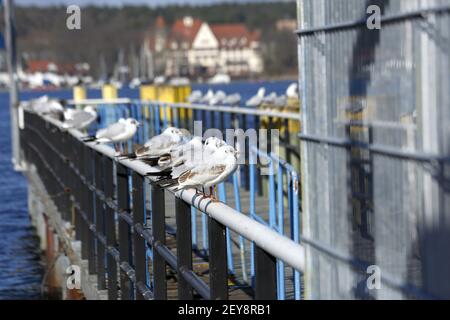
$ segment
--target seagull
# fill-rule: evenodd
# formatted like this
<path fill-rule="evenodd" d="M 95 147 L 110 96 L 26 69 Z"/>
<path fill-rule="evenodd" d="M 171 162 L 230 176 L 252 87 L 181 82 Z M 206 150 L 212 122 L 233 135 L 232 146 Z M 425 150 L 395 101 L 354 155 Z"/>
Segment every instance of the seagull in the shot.
<path fill-rule="evenodd" d="M 121 118 L 117 123 L 112 124 L 106 128 L 98 130 L 95 136 L 90 136 L 83 139 L 84 142 L 96 142 L 97 144 L 110 143 L 114 143 L 116 151 L 119 151 L 117 144 L 120 144 L 120 147 L 123 149 L 122 143 L 127 141 L 133 137 L 136 134 L 139 123 L 136 119 L 130 118 L 125 119 Z"/>
<path fill-rule="evenodd" d="M 137 149 L 134 153 L 125 155 L 123 156 L 127 158 L 132 158 L 142 160 L 146 160 L 147 163 L 152 164 L 156 161 L 158 161 L 160 157 L 167 154 L 171 151 L 173 147 L 180 144 L 183 144 L 187 141 L 183 138 L 190 136 L 190 132 L 184 129 L 180 129 L 173 127 L 168 127 L 159 135 L 155 136 L 150 139 L 141 147 Z"/>
<path fill-rule="evenodd" d="M 287 104 L 287 96 L 285 95 L 279 95 L 281 96 L 277 96 L 273 102 L 274 107 L 277 108 L 282 108 L 286 106 Z"/>
<path fill-rule="evenodd" d="M 189 143 L 178 148 L 183 150 L 177 155 L 161 165 L 158 172 L 150 172 L 146 174 L 149 176 L 159 177 L 158 184 L 163 185 L 169 183 L 173 183 L 183 173 L 194 168 L 199 163 L 208 161 L 214 153 L 221 147 L 226 145 L 226 142 L 216 137 L 208 137 L 203 145 L 200 137 L 194 137 Z"/>
<path fill-rule="evenodd" d="M 217 149 L 227 144 L 226 143 L 224 140 L 223 140 L 214 136 L 210 137 L 205 140 L 205 147 L 215 146 Z"/>
<path fill-rule="evenodd" d="M 197 154 L 202 152 L 203 145 L 202 138 L 198 136 L 196 136 L 186 143 L 175 145 L 170 151 L 167 155 L 161 156 L 158 161 L 158 166 L 164 169 L 167 169 L 171 167 L 177 166 L 196 157 Z"/>
<path fill-rule="evenodd" d="M 239 93 L 236 93 L 234 94 L 229 95 L 223 100 L 223 104 L 228 105 L 235 106 L 239 106 L 241 101 L 241 96 Z"/>
<path fill-rule="evenodd" d="M 298 89 L 298 85 L 297 83 L 293 83 L 287 88 L 286 93 L 286 95 L 288 98 L 297 99 L 299 98 Z"/>
<path fill-rule="evenodd" d="M 199 103 L 205 104 L 209 104 L 211 99 L 214 97 L 214 91 L 213 93 L 212 89 L 209 89 L 205 95 L 200 99 Z"/>
<path fill-rule="evenodd" d="M 247 100 L 246 105 L 248 107 L 259 107 L 263 102 L 264 97 L 265 93 L 265 88 L 263 87 L 261 87 L 258 91 L 256 95 Z"/>
<path fill-rule="evenodd" d="M 186 154 L 177 159 L 170 165 L 157 172 L 150 172 L 146 175 L 160 177 L 155 183 L 163 187 L 176 183 L 181 175 L 202 163 L 208 163 L 219 149 L 227 145 L 224 141 L 215 137 L 206 138 L 204 145 L 195 144 L 194 148 L 187 150 Z M 202 187 L 203 194 L 205 194 L 205 190 L 203 186 Z"/>
<path fill-rule="evenodd" d="M 64 114 L 65 120 L 62 126 L 66 129 L 73 128 L 80 130 L 86 128 L 96 120 L 98 116 L 96 110 L 91 106 L 87 106 L 82 110 L 70 109 L 66 110 Z"/>
<path fill-rule="evenodd" d="M 227 97 L 225 92 L 221 90 L 218 90 L 214 95 L 209 101 L 209 105 L 213 106 L 216 105 L 220 105 L 222 102 L 223 104 L 224 99 Z"/>
<path fill-rule="evenodd" d="M 175 168 L 183 165 L 190 168 L 191 165 L 206 158 L 211 153 L 217 150 L 220 146 L 225 145 L 224 141 L 215 137 L 206 138 L 204 145 L 201 137 L 195 136 L 187 143 L 175 145 L 170 152 L 160 157 L 157 164 L 160 170 L 161 171 L 148 173 L 152 176 L 166 176 L 172 173 Z M 179 167 L 178 170 L 182 170 Z"/>
<path fill-rule="evenodd" d="M 74 119 L 73 118 L 73 115 L 78 111 L 80 110 L 72 108 L 67 108 L 64 112 L 64 119 L 65 121 L 70 120 Z"/>
<path fill-rule="evenodd" d="M 184 148 L 183 153 L 177 160 L 176 158 L 173 164 L 173 168 L 182 164 L 186 167 L 187 166 L 193 166 L 196 162 L 201 161 L 207 161 L 208 157 L 222 146 L 226 145 L 225 141 L 222 140 L 216 137 L 210 137 L 205 140 L 204 144 L 198 144 L 199 140 L 194 141 L 191 145 Z M 172 179 L 176 175 L 176 171 L 172 173 Z"/>
<path fill-rule="evenodd" d="M 263 103 L 267 105 L 274 105 L 275 102 L 277 98 L 277 94 L 275 92 L 271 92 L 270 94 L 263 98 Z"/>
<path fill-rule="evenodd" d="M 22 102 L 23 106 L 27 107 L 31 109 L 37 113 L 39 108 L 38 105 L 44 106 L 47 102 L 48 104 L 49 99 L 48 95 L 44 95 L 37 98 Z"/>
<path fill-rule="evenodd" d="M 199 90 L 195 90 L 191 92 L 191 93 L 187 99 L 188 102 L 193 104 L 196 103 L 200 102 L 200 101 L 202 98 L 202 92 Z"/>
<path fill-rule="evenodd" d="M 168 181 L 164 184 L 160 184 L 163 188 L 172 188 L 176 191 L 193 188 L 210 188 L 210 197 L 215 200 L 213 187 L 226 180 L 229 176 L 235 172 L 238 166 L 237 163 L 237 152 L 232 146 L 224 145 L 214 152 L 206 159 L 195 164 L 193 168 L 187 170 L 174 179 Z"/>
<path fill-rule="evenodd" d="M 57 119 L 62 120 L 64 116 L 64 111 L 63 100 L 50 99 L 47 95 L 45 95 L 31 102 L 31 106 L 32 110 L 41 115 L 48 115 L 52 117 Z"/>

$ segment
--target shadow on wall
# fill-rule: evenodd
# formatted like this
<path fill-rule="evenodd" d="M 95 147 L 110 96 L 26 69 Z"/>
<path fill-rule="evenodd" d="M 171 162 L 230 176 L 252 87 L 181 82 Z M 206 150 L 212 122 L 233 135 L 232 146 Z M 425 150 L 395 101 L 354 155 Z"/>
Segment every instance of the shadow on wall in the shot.
<path fill-rule="evenodd" d="M 449 221 L 448 221 L 433 228 L 426 229 L 421 237 L 421 244 L 422 278 L 424 291 L 425 291 L 440 299 L 450 299 L 450 250 L 449 246 L 450 242 L 450 230 Z M 447 203 L 450 197 L 447 192 Z"/>
<path fill-rule="evenodd" d="M 349 221 L 353 221 L 352 235 L 353 255 L 358 258 L 371 264 L 375 264 L 375 245 L 373 237 L 370 231 L 370 221 L 373 220 L 374 210 L 373 187 L 373 168 L 371 160 L 364 151 L 358 148 L 349 148 L 349 176 L 348 185 L 350 204 Z M 358 119 L 363 107 L 360 101 L 367 99 L 367 89 L 371 82 L 371 68 L 366 68 L 375 64 L 376 51 L 380 41 L 380 30 L 362 27 L 358 29 L 358 34 L 352 52 L 352 64 L 349 69 L 349 95 L 354 105 L 350 106 L 349 121 Z M 360 280 L 354 291 L 355 297 L 361 299 L 375 299 L 367 290 L 366 281 L 368 276 L 364 273 L 360 273 Z M 368 140 L 367 143 L 371 143 L 371 134 L 365 135 L 354 133 L 364 130 L 370 133 L 370 128 L 358 128 L 353 131 L 351 125 L 346 129 L 349 140 L 361 141 Z M 391 0 L 367 0 L 365 6 L 375 5 L 379 6 L 383 15 Z M 361 19 L 366 19 L 366 13 L 364 12 Z M 355 221 L 360 221 L 359 225 Z"/>

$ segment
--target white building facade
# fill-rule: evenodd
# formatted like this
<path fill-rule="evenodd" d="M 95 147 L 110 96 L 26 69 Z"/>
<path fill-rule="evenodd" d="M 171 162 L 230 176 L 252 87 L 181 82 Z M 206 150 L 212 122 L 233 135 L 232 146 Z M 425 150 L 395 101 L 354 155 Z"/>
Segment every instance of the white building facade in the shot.
<path fill-rule="evenodd" d="M 166 76 L 210 76 L 220 73 L 228 74 L 233 77 L 245 77 L 261 74 L 264 70 L 260 49 L 260 35 L 258 31 L 250 32 L 244 24 L 215 24 L 211 25 L 201 20 L 190 17 L 185 17 L 176 21 L 168 31 L 164 47 L 166 52 L 164 62 L 164 72 Z M 162 68 L 155 66 L 154 71 Z"/>

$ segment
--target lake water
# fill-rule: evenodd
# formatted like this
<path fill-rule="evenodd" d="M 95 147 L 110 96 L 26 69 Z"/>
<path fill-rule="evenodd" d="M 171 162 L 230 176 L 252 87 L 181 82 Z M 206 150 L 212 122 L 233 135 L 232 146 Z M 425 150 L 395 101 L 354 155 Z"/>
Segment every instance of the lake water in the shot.
<path fill-rule="evenodd" d="M 0 92 L 0 217 L 0 299 L 39 299 L 41 295 L 41 284 L 43 272 L 37 238 L 28 218 L 27 205 L 27 187 L 26 180 L 20 173 L 14 172 L 11 160 L 11 149 L 9 115 L 9 94 Z"/>
<path fill-rule="evenodd" d="M 27 206 L 27 187 L 26 180 L 20 173 L 14 172 L 11 162 L 11 150 L 9 117 L 9 95 L 3 91 L 0 95 L 0 221 L 0 299 L 41 299 L 41 286 L 44 270 L 41 260 L 37 239 L 28 217 Z M 205 91 L 209 88 L 216 90 L 223 90 L 227 93 L 239 92 L 244 101 L 256 93 L 260 86 L 265 86 L 268 92 L 273 91 L 281 95 L 292 81 L 278 81 L 276 82 L 236 82 L 225 85 L 208 85 L 202 84 L 194 85 L 193 89 Z M 43 91 L 23 92 L 20 96 L 21 101 L 38 97 L 46 94 L 50 96 L 69 100 L 72 96 L 72 90 L 59 90 L 57 91 Z M 119 97 L 139 98 L 139 90 L 123 89 L 119 91 Z M 88 98 L 101 98 L 101 90 L 88 90 Z"/>

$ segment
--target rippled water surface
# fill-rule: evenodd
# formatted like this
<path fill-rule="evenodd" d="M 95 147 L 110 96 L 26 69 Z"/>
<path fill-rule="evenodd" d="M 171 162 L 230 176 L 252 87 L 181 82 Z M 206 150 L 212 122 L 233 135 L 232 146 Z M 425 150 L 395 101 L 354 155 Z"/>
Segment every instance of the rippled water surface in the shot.
<path fill-rule="evenodd" d="M 11 162 L 11 152 L 8 97 L 8 93 L 0 93 L 0 217 L 0 299 L 41 299 L 41 284 L 43 271 L 37 239 L 28 217 L 27 206 L 27 187 L 26 180 L 20 173 L 14 172 Z"/>

